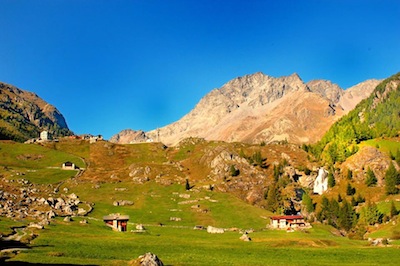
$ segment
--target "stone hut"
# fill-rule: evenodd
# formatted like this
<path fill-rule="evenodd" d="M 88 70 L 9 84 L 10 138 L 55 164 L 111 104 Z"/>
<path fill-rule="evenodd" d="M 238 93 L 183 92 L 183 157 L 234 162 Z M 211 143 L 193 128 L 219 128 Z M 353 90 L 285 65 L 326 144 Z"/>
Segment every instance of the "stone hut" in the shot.
<path fill-rule="evenodd" d="M 113 228 L 113 230 L 123 232 L 127 231 L 127 226 L 129 219 L 129 215 L 120 215 L 119 213 L 117 214 L 111 214 L 103 217 L 103 219 L 107 226 L 109 226 Z"/>
<path fill-rule="evenodd" d="M 75 164 L 69 161 L 65 162 L 62 165 L 62 169 L 65 170 L 74 170 L 78 168 Z"/>

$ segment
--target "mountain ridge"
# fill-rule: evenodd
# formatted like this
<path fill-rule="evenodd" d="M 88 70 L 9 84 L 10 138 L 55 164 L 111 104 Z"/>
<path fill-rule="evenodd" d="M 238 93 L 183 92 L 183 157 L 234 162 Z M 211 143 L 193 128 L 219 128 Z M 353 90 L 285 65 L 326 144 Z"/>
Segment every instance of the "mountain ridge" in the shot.
<path fill-rule="evenodd" d="M 177 121 L 156 130 L 152 130 L 145 133 L 148 138 L 155 140 L 159 140 L 167 145 L 175 145 L 187 137 L 198 137 L 210 140 L 219 140 L 232 142 L 239 141 L 254 143 L 280 141 L 285 140 L 296 143 L 308 143 L 318 141 L 334 122 L 353 108 L 360 101 L 368 96 L 380 81 L 372 79 L 362 82 L 346 90 L 341 89 L 338 85 L 326 80 L 313 80 L 305 83 L 297 73 L 277 78 L 266 75 L 261 72 L 255 73 L 232 79 L 219 88 L 212 90 L 202 98 L 190 112 Z M 290 106 L 293 108 L 283 108 L 278 105 Z M 296 112 L 289 110 L 294 108 Z"/>
<path fill-rule="evenodd" d="M 24 141 L 31 138 L 37 138 L 41 130 L 48 130 L 56 136 L 63 136 L 72 134 L 68 127 L 68 126 L 64 117 L 58 109 L 45 101 L 36 94 L 31 92 L 20 89 L 15 86 L 2 82 L 0 82 L 0 138 L 20 141 Z"/>

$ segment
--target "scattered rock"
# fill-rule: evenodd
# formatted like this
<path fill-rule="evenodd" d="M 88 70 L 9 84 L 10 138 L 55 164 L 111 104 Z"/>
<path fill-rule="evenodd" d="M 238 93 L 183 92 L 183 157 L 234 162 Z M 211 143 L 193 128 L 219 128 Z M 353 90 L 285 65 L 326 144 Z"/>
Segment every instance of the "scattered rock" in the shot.
<path fill-rule="evenodd" d="M 211 226 L 208 226 L 207 228 L 207 232 L 213 234 L 221 234 L 225 232 L 223 228 L 219 228 Z"/>
<path fill-rule="evenodd" d="M 154 254 L 150 252 L 140 256 L 139 257 L 135 264 L 132 265 L 150 266 L 164 266 L 163 262 L 159 259 L 157 255 Z"/>
<path fill-rule="evenodd" d="M 251 241 L 251 238 L 247 235 L 249 234 L 244 233 L 239 239 L 246 242 Z"/>

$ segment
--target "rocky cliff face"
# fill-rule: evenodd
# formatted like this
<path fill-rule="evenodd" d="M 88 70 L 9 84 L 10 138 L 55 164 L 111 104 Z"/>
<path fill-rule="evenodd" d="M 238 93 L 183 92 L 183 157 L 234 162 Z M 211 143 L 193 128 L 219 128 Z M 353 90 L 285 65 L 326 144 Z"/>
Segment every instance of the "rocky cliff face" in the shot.
<path fill-rule="evenodd" d="M 379 82 L 375 80 L 367 81 L 345 90 L 329 81 L 321 80 L 316 80 L 304 83 L 297 74 L 276 78 L 260 73 L 235 78 L 218 89 L 214 89 L 201 100 L 192 111 L 179 120 L 165 127 L 145 133 L 149 138 L 157 139 L 168 145 L 176 145 L 180 140 L 190 137 L 198 137 L 210 140 L 220 140 L 232 142 L 241 141 L 252 143 L 269 142 L 286 140 L 295 143 L 306 143 L 318 141 L 322 136 L 336 120 L 353 108 L 360 101 L 368 96 Z"/>
<path fill-rule="evenodd" d="M 51 132 L 56 136 L 60 136 L 72 134 L 68 127 L 63 115 L 53 106 L 49 104 L 35 94 L 27 91 L 22 90 L 14 86 L 0 82 L 0 139 L 10 139 L 19 141 L 23 141 L 31 138 L 35 138 L 39 136 L 40 131 L 47 130 Z"/>
<path fill-rule="evenodd" d="M 111 137 L 109 141 L 113 143 L 122 143 L 126 144 L 135 143 L 139 143 L 148 141 L 149 139 L 146 135 L 144 131 L 138 130 L 140 131 L 136 131 L 129 129 L 125 129 L 127 130 L 123 130 L 117 134 Z"/>

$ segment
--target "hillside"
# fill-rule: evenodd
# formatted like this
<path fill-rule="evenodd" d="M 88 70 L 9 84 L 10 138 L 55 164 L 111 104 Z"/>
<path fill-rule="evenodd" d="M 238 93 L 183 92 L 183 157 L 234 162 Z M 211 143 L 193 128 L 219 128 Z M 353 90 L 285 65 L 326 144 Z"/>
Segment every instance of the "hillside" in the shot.
<path fill-rule="evenodd" d="M 361 100 L 367 97 L 377 84 L 377 80 L 366 81 L 346 90 L 342 89 L 337 85 L 325 80 L 316 80 L 304 83 L 297 74 L 278 78 L 271 77 L 262 73 L 257 73 L 233 79 L 218 89 L 213 90 L 200 100 L 193 110 L 176 122 L 161 128 L 145 133 L 146 138 L 159 140 L 167 145 L 175 145 L 184 138 L 195 137 L 221 141 L 255 143 L 281 141 L 287 140 L 292 143 L 313 143 L 319 140 L 332 124 L 349 111 Z M 111 138 L 112 143 L 126 143 L 135 142 L 135 132 L 124 131 Z M 125 136 L 121 139 L 119 135 Z M 143 141 L 143 136 L 139 141 Z"/>
<path fill-rule="evenodd" d="M 357 151 L 355 144 L 365 140 L 383 137 L 394 137 L 399 136 L 400 130 L 400 73 L 398 73 L 380 83 L 371 94 L 368 98 L 360 102 L 354 109 L 332 126 L 319 142 L 310 149 L 317 158 L 320 158 L 331 164 L 338 162 L 342 162 L 348 157 Z"/>
<path fill-rule="evenodd" d="M 389 243 L 394 247 L 379 248 L 371 246 L 366 240 L 352 240 L 342 235 L 352 236 L 352 231 L 348 233 L 323 222 L 314 222 L 312 228 L 296 231 L 289 234 L 284 230 L 271 230 L 267 227 L 272 208 L 277 215 L 293 209 L 307 215 L 306 204 L 301 201 L 301 191 L 310 194 L 318 163 L 310 162 L 306 152 L 293 144 L 275 144 L 257 145 L 209 141 L 193 138 L 184 140 L 174 147 L 167 147 L 160 143 L 148 143 L 124 145 L 101 141 L 90 144 L 88 140 L 63 138 L 58 142 L 50 142 L 39 145 L 2 142 L 0 146 L 0 154 L 4 167 L 0 173 L 0 203 L 2 207 L 0 234 L 14 236 L 8 227 L 21 226 L 14 232 L 21 237 L 21 245 L 32 249 L 19 253 L 1 253 L 8 262 L 60 264 L 122 265 L 148 251 L 154 252 L 169 264 L 247 265 L 249 261 L 253 263 L 290 264 L 289 254 L 309 264 L 322 265 L 341 262 L 345 258 L 348 265 L 383 263 L 393 265 L 387 254 L 398 254 L 398 240 Z M 354 180 L 351 184 L 357 188 L 357 195 L 362 195 L 366 201 L 374 199 L 381 213 L 388 215 L 390 208 L 390 201 L 399 197 L 385 197 L 381 186 L 368 188 Z M 310 195 L 317 217 L 326 195 L 332 201 L 340 193 L 348 203 L 352 197 L 345 194 L 347 180 L 337 178 L 337 185 L 323 196 Z M 114 232 L 101 219 L 111 213 L 129 214 L 128 233 Z M 367 237 L 395 237 L 399 228 L 393 217 L 393 223 L 368 226 L 368 232 L 360 231 Z M 64 170 L 56 169 L 64 160 L 69 160 L 86 169 L 78 176 L 76 171 L 61 174 Z M 223 234 L 210 234 L 200 228 L 210 226 L 225 229 Z M 241 241 L 239 237 L 244 234 L 253 239 L 251 243 Z M 4 247 L 9 247 L 8 237 L 3 237 L 1 241 Z M 367 203 L 359 203 L 358 210 L 362 214 Z M 49 168 L 56 172 L 37 172 Z M 366 218 L 361 214 L 360 222 Z M 216 262 L 215 251 L 219 258 Z M 274 195 L 276 202 L 271 201 Z"/>
<path fill-rule="evenodd" d="M 32 138 L 38 138 L 41 131 L 46 130 L 50 132 L 55 136 L 60 136 L 71 135 L 72 133 L 69 129 L 63 116 L 55 107 L 49 104 L 35 94 L 27 91 L 25 91 L 8 84 L 0 82 L 0 139 L 5 140 L 25 141 Z"/>

